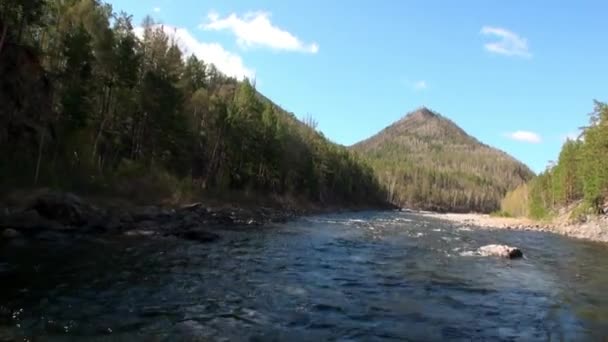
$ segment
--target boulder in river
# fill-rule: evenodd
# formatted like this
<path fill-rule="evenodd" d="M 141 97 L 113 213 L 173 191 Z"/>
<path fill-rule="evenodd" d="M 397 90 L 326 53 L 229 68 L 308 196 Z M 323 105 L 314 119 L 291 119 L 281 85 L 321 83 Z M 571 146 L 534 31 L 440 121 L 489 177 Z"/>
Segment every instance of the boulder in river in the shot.
<path fill-rule="evenodd" d="M 100 210 L 94 207 L 77 196 L 69 193 L 64 193 L 50 192 L 38 197 L 29 208 L 34 210 L 42 217 L 65 225 L 74 226 L 82 226 L 94 220 L 100 216 Z"/>
<path fill-rule="evenodd" d="M 522 251 L 518 248 L 505 245 L 491 244 L 492 245 L 481 246 L 477 251 L 479 255 L 484 256 L 495 256 L 507 258 L 512 259 L 524 257 Z"/>
<path fill-rule="evenodd" d="M 37 211 L 29 209 L 24 210 L 18 210 L 10 213 L 10 215 L 4 217 L 0 217 L 0 227 L 10 228 L 29 233 L 49 229 L 64 229 L 63 225 L 40 216 Z"/>
<path fill-rule="evenodd" d="M 20 236 L 21 234 L 16 230 L 12 228 L 5 228 L 2 233 L 2 237 L 9 239 L 16 238 Z"/>

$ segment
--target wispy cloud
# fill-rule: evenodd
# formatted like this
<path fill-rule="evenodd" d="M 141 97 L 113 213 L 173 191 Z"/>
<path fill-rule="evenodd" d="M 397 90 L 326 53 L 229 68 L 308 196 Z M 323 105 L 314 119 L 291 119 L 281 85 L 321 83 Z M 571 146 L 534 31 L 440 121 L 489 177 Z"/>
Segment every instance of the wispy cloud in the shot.
<path fill-rule="evenodd" d="M 423 91 L 428 89 L 429 88 L 429 84 L 426 80 L 422 79 L 417 80 L 408 78 L 401 78 L 399 82 L 404 86 L 405 86 L 415 91 Z"/>
<path fill-rule="evenodd" d="M 270 20 L 270 13 L 264 12 L 249 12 L 242 16 L 233 13 L 225 17 L 220 17 L 218 13 L 211 12 L 208 16 L 208 21 L 199 26 L 205 30 L 212 30 L 217 31 L 226 30 L 230 31 L 236 36 L 238 44 L 242 47 L 265 47 L 277 50 L 300 52 L 316 54 L 319 50 L 319 46 L 316 42 L 309 43 L 305 43 L 293 34 L 274 25 Z"/>
<path fill-rule="evenodd" d="M 518 131 L 507 133 L 506 136 L 507 137 L 513 140 L 522 142 L 531 143 L 537 144 L 542 142 L 542 140 L 541 136 L 537 133 L 529 131 L 519 130 Z"/>
<path fill-rule="evenodd" d="M 193 54 L 207 63 L 212 63 L 221 71 L 226 75 L 242 79 L 246 77 L 253 78 L 255 74 L 253 70 L 245 66 L 240 56 L 224 49 L 222 45 L 215 43 L 203 42 L 194 37 L 187 29 L 163 25 L 163 29 L 166 34 L 174 38 L 179 47 L 186 56 Z M 136 34 L 141 38 L 143 35 L 143 28 L 138 27 L 134 29 Z"/>
<path fill-rule="evenodd" d="M 162 12 L 161 11 L 161 8 L 159 7 L 154 7 L 153 10 L 153 12 L 158 13 Z"/>
<path fill-rule="evenodd" d="M 428 88 L 428 85 L 426 81 L 424 80 L 421 80 L 414 82 L 413 85 L 412 85 L 415 90 L 424 90 Z"/>
<path fill-rule="evenodd" d="M 529 50 L 527 39 L 513 32 L 503 28 L 498 27 L 485 26 L 480 30 L 482 35 L 496 37 L 496 40 L 485 44 L 484 47 L 488 52 L 509 56 L 514 56 L 530 58 L 532 55 Z"/>

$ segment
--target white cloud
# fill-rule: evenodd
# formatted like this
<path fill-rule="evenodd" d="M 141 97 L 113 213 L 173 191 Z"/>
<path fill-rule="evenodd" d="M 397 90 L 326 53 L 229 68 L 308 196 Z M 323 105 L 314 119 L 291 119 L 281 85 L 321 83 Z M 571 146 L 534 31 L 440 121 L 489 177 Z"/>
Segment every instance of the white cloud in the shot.
<path fill-rule="evenodd" d="M 413 88 L 416 90 L 424 90 L 428 88 L 428 85 L 426 81 L 425 80 L 422 80 L 418 81 L 413 84 Z"/>
<path fill-rule="evenodd" d="M 190 34 L 189 30 L 163 25 L 164 32 L 175 39 L 177 44 L 186 57 L 193 54 L 206 63 L 212 63 L 222 72 L 227 75 L 242 79 L 246 77 L 251 78 L 255 77 L 255 72 L 251 69 L 245 66 L 242 59 L 239 55 L 235 54 L 224 49 L 220 44 L 204 42 L 200 41 Z M 143 28 L 137 27 L 134 32 L 140 37 L 143 37 Z"/>
<path fill-rule="evenodd" d="M 533 56 L 529 51 L 527 39 L 521 37 L 515 33 L 503 28 L 496 27 L 484 26 L 481 30 L 481 34 L 488 36 L 493 36 L 498 39 L 493 42 L 486 43 L 484 47 L 488 52 L 509 56 L 516 56 L 529 58 Z"/>
<path fill-rule="evenodd" d="M 154 7 L 153 10 L 153 12 L 158 13 L 162 12 L 161 11 L 161 8 L 159 7 Z"/>
<path fill-rule="evenodd" d="M 200 27 L 206 30 L 229 30 L 236 36 L 238 44 L 242 47 L 267 47 L 278 50 L 302 52 L 316 54 L 319 50 L 319 46 L 316 42 L 309 43 L 305 43 L 291 33 L 273 25 L 270 20 L 270 14 L 265 12 L 250 12 L 242 16 L 233 13 L 223 18 L 213 12 L 208 14 L 208 22 L 201 25 Z"/>
<path fill-rule="evenodd" d="M 542 139 L 540 135 L 534 132 L 519 130 L 514 132 L 508 133 L 506 135 L 507 137 L 513 140 L 530 143 L 534 143 L 536 144 L 542 142 Z"/>

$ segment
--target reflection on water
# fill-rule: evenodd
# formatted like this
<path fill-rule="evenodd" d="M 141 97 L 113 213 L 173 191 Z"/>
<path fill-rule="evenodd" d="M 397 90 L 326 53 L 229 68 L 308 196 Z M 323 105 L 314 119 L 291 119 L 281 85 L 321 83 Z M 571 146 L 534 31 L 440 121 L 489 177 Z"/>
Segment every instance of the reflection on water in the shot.
<path fill-rule="evenodd" d="M 470 230 L 406 213 L 377 213 L 371 212 L 314 217 L 273 227 L 243 231 L 224 229 L 220 242 L 204 245 L 171 239 L 147 240 L 128 238 L 92 239 L 71 243 L 55 241 L 5 243 L 0 250 L 0 341 L 42 336 L 47 340 L 107 339 L 198 340 L 418 340 L 600 340 L 608 335 L 608 272 L 603 265 L 608 256 L 606 246 L 535 232 Z M 522 261 L 466 256 L 466 252 L 492 242 L 520 246 L 527 257 Z"/>

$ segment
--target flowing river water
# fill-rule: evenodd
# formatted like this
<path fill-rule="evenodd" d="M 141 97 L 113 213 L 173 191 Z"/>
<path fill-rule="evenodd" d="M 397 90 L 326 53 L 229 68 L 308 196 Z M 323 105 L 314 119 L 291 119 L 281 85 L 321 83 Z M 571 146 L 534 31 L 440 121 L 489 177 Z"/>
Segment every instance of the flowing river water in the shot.
<path fill-rule="evenodd" d="M 596 341 L 608 338 L 608 246 L 539 232 L 471 229 L 408 213 L 390 212 L 363 212 L 302 218 L 289 223 L 259 228 L 227 228 L 219 230 L 223 238 L 216 243 L 203 244 L 174 239 L 155 239 L 120 237 L 49 241 L 13 241 L 0 244 L 0 340 L 70 341 L 79 340 L 117 341 L 191 341 L 355 341 L 419 341 L 500 341 Z M 518 260 L 473 256 L 468 253 L 484 245 L 495 243 L 519 246 L 526 258 Z"/>

